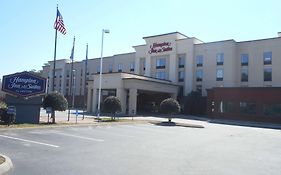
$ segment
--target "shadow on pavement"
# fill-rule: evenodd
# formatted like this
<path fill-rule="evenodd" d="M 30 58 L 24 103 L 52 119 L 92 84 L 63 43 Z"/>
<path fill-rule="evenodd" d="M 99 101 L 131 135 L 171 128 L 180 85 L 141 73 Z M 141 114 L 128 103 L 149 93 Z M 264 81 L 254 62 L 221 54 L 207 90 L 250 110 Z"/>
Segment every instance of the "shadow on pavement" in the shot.
<path fill-rule="evenodd" d="M 201 125 L 191 124 L 182 123 L 168 122 L 149 122 L 152 124 L 159 126 L 174 127 L 176 126 L 181 127 L 197 128 L 203 128 L 205 127 Z"/>
<path fill-rule="evenodd" d="M 236 126 L 253 127 L 258 128 L 273 129 L 277 129 L 281 130 L 281 124 L 268 123 L 254 122 L 247 121 L 233 120 L 216 119 L 213 119 L 208 122 L 210 123 L 218 124 L 231 125 Z"/>

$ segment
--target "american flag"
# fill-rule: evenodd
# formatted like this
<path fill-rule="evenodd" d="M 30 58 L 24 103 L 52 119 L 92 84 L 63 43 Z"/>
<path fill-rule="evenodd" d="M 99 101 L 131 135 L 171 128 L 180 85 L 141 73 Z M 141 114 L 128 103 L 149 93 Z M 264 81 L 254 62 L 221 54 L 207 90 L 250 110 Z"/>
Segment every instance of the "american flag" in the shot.
<path fill-rule="evenodd" d="M 63 18 L 58 9 L 57 10 L 57 15 L 54 25 L 54 29 L 58 30 L 60 32 L 65 35 L 66 33 L 66 29 L 64 25 Z"/>

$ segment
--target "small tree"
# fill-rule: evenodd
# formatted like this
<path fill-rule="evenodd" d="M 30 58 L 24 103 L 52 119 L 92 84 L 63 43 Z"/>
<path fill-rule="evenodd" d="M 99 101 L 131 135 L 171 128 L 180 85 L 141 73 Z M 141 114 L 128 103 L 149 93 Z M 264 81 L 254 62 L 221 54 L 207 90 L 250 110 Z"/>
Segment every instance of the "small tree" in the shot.
<path fill-rule="evenodd" d="M 110 113 L 112 116 L 111 115 L 112 119 L 113 119 L 113 118 L 117 112 L 121 112 L 122 111 L 121 104 L 120 100 L 116 97 L 114 96 L 111 96 L 107 97 L 104 101 L 103 108 L 104 112 Z"/>
<path fill-rule="evenodd" d="M 55 111 L 65 111 L 67 109 L 68 103 L 65 97 L 61 94 L 57 92 L 55 92 L 48 94 L 44 99 L 43 103 L 43 107 L 45 110 L 48 106 L 49 107 L 52 109 L 52 116 L 51 114 L 53 121 L 52 119 L 52 123 L 55 123 Z"/>
<path fill-rule="evenodd" d="M 168 119 L 170 123 L 172 119 L 172 115 L 180 112 L 180 107 L 179 103 L 174 99 L 172 98 L 168 98 L 164 100 L 163 100 L 160 105 L 160 110 L 161 112 L 169 115 L 169 118 Z"/>
<path fill-rule="evenodd" d="M 6 103 L 0 100 L 0 122 L 1 120 L 4 121 L 6 123 L 8 118 L 7 115 L 8 117 L 7 112 L 7 107 Z"/>

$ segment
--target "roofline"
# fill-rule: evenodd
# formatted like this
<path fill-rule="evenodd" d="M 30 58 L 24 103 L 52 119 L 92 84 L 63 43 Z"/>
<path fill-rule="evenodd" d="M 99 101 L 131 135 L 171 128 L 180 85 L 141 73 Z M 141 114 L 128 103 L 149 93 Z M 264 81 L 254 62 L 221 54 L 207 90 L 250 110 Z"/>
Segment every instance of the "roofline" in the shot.
<path fill-rule="evenodd" d="M 154 35 L 145 37 L 142 38 L 145 39 L 155 37 L 164 36 L 165 35 L 178 34 L 182 35 L 188 38 L 189 38 L 189 37 L 181 33 L 176 31 L 176 32 L 167 33 L 158 35 Z"/>
<path fill-rule="evenodd" d="M 148 44 L 141 44 L 143 45 L 138 45 L 132 46 L 133 48 L 136 47 L 142 46 L 146 46 Z"/>
<path fill-rule="evenodd" d="M 272 37 L 272 38 L 258 39 L 252 40 L 242 41 L 236 42 L 238 43 L 251 42 L 261 41 L 268 40 L 277 39 L 281 39 L 281 37 Z"/>
<path fill-rule="evenodd" d="M 206 42 L 195 44 L 196 45 L 212 44 L 217 43 L 224 42 L 231 42 L 229 41 L 233 42 L 237 43 L 236 42 L 234 39 L 230 39 L 228 40 L 215 41 L 211 42 Z"/>

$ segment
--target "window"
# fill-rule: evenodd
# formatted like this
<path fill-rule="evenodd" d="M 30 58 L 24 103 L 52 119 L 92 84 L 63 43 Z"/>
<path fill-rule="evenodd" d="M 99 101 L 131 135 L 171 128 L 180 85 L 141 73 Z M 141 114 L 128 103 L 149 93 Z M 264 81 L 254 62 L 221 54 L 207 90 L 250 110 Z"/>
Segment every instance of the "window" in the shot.
<path fill-rule="evenodd" d="M 199 67 L 203 66 L 203 55 L 199 55 L 197 56 L 196 57 L 196 63 L 197 67 Z"/>
<path fill-rule="evenodd" d="M 130 71 L 134 71 L 135 67 L 135 63 L 133 62 L 131 62 L 130 65 Z"/>
<path fill-rule="evenodd" d="M 248 69 L 241 69 L 241 82 L 248 82 Z"/>
<path fill-rule="evenodd" d="M 145 72 L 146 63 L 145 59 L 143 62 L 143 69 Z"/>
<path fill-rule="evenodd" d="M 272 68 L 264 68 L 264 81 L 272 81 Z"/>
<path fill-rule="evenodd" d="M 196 80 L 197 82 L 202 81 L 203 77 L 203 70 L 199 69 L 201 70 L 197 70 L 196 73 Z"/>
<path fill-rule="evenodd" d="M 71 70 L 68 70 L 66 71 L 67 77 L 69 77 L 70 71 Z"/>
<path fill-rule="evenodd" d="M 264 52 L 263 56 L 264 60 L 264 65 L 272 64 L 272 52 Z"/>
<path fill-rule="evenodd" d="M 118 72 L 122 72 L 123 70 L 123 64 L 118 64 Z"/>
<path fill-rule="evenodd" d="M 196 91 L 198 91 L 202 96 L 202 85 L 196 85 Z"/>
<path fill-rule="evenodd" d="M 249 59 L 248 54 L 241 54 L 241 66 L 248 66 L 248 63 Z"/>
<path fill-rule="evenodd" d="M 216 74 L 216 80 L 219 81 L 223 81 L 223 69 L 217 69 Z"/>
<path fill-rule="evenodd" d="M 256 114 L 256 105 L 255 103 L 241 102 L 240 103 L 240 113 L 245 114 Z"/>
<path fill-rule="evenodd" d="M 79 75 L 83 76 L 83 69 L 81 69 L 81 74 Z"/>
<path fill-rule="evenodd" d="M 180 68 L 184 68 L 185 61 L 185 57 L 182 55 L 178 57 L 178 67 Z"/>
<path fill-rule="evenodd" d="M 221 113 L 229 113 L 234 112 L 234 104 L 232 102 L 226 101 L 222 101 L 220 102 L 219 111 Z"/>
<path fill-rule="evenodd" d="M 156 61 L 156 69 L 164 69 L 166 64 L 166 59 L 164 58 L 157 58 Z"/>
<path fill-rule="evenodd" d="M 178 74 L 178 80 L 179 82 L 183 82 L 184 80 L 184 71 L 179 71 Z"/>
<path fill-rule="evenodd" d="M 281 116 L 281 104 L 264 104 L 263 109 L 265 115 L 268 116 Z"/>
<path fill-rule="evenodd" d="M 216 55 L 217 65 L 223 65 L 224 63 L 224 54 L 223 53 L 219 53 Z"/>
<path fill-rule="evenodd" d="M 113 67 L 112 64 L 109 64 L 109 72 L 111 73 L 113 71 Z"/>
<path fill-rule="evenodd" d="M 97 68 L 97 73 L 100 73 L 100 65 L 98 65 Z"/>
<path fill-rule="evenodd" d="M 156 72 L 155 78 L 156 77 L 158 79 L 166 79 L 166 72 Z"/>

